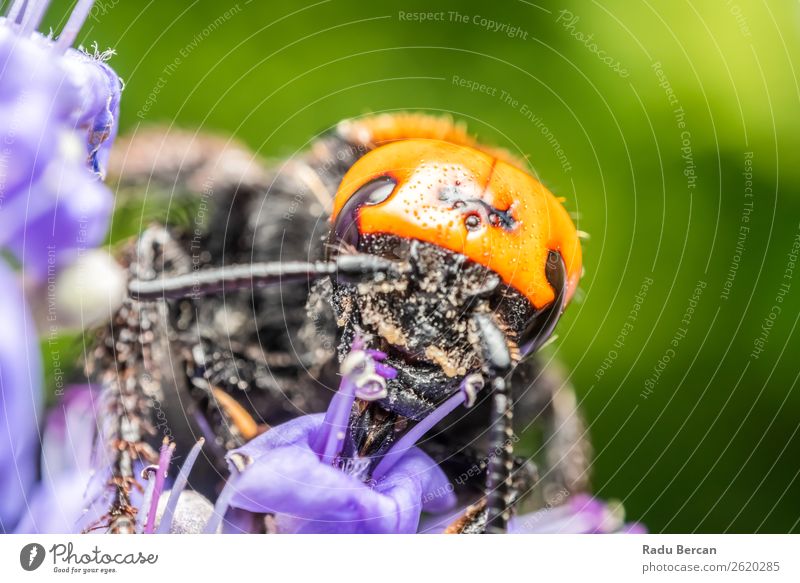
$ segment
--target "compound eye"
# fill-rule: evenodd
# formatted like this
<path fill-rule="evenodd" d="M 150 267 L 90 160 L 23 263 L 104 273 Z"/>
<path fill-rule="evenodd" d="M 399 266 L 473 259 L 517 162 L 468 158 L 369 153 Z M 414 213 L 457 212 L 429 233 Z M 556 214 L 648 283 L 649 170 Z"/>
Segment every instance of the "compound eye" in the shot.
<path fill-rule="evenodd" d="M 331 233 L 330 244 L 345 244 L 357 248 L 359 239 L 358 224 L 358 211 L 363 206 L 374 206 L 387 200 L 394 191 L 397 182 L 392 176 L 381 176 L 367 182 L 351 195 L 338 214 L 334 223 Z"/>
<path fill-rule="evenodd" d="M 547 280 L 555 292 L 555 299 L 548 305 L 534 313 L 526 325 L 519 342 L 521 353 L 525 355 L 535 351 L 550 337 L 562 313 L 566 303 L 567 272 L 565 264 L 560 253 L 556 251 L 549 251 L 545 268 Z"/>
<path fill-rule="evenodd" d="M 363 186 L 352 196 L 366 197 L 364 205 L 371 206 L 379 204 L 387 200 L 394 190 L 397 183 L 392 177 L 386 176 L 374 179 Z"/>

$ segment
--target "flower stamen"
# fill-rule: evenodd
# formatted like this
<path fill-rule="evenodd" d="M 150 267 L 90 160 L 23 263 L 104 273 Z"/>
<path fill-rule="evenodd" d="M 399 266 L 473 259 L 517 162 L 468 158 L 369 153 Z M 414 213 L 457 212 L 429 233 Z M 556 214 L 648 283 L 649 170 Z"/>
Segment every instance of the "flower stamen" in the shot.
<path fill-rule="evenodd" d="M 26 9 L 25 13 L 22 18 L 21 34 L 26 37 L 37 29 L 41 22 L 45 12 L 49 6 L 50 0 L 30 0 Z"/>
<path fill-rule="evenodd" d="M 201 437 L 195 444 L 190 451 L 184 463 L 181 468 L 172 488 L 159 524 L 157 531 L 158 534 L 165 534 L 169 532 L 173 517 L 178 504 L 179 499 L 188 482 L 188 477 L 206 439 Z"/>
<path fill-rule="evenodd" d="M 62 53 L 73 44 L 78 33 L 82 27 L 93 7 L 95 0 L 78 0 L 78 1 L 62 31 L 55 43 L 55 51 Z"/>
<path fill-rule="evenodd" d="M 333 398 L 325 415 L 322 425 L 317 432 L 312 448 L 324 463 L 332 464 L 341 451 L 347 428 L 348 419 L 355 399 L 356 386 L 349 376 L 345 374 L 342 378 L 339 389 Z"/>
<path fill-rule="evenodd" d="M 228 479 L 225 485 L 219 495 L 214 506 L 213 514 L 207 523 L 202 534 L 214 534 L 218 531 L 222 521 L 230 505 L 231 500 L 236 491 L 236 484 L 238 475 L 231 475 Z"/>
<path fill-rule="evenodd" d="M 27 0 L 14 0 L 9 9 L 8 13 L 6 17 L 9 22 L 16 22 L 18 18 L 24 16 L 24 12 L 23 9 L 27 8 L 28 4 Z"/>
<path fill-rule="evenodd" d="M 327 411 L 322 425 L 317 432 L 312 443 L 312 450 L 316 452 L 322 462 L 328 464 L 333 464 L 341 452 L 348 427 L 349 416 L 356 397 L 369 402 L 387 396 L 386 380 L 397 376 L 397 371 L 391 367 L 378 361 L 385 359 L 387 355 L 380 351 L 363 348 L 363 342 L 359 339 L 355 339 L 352 350 L 343 361 L 340 368 L 342 376 L 339 389 L 332 399 Z"/>
<path fill-rule="evenodd" d="M 372 478 L 378 482 L 394 465 L 399 459 L 415 446 L 415 445 L 427 432 L 461 404 L 471 404 L 474 400 L 476 391 L 483 385 L 476 380 L 475 375 L 469 375 L 463 379 L 458 392 L 446 400 L 432 412 L 404 434 L 389 450 L 380 461 L 373 472 Z"/>
<path fill-rule="evenodd" d="M 144 529 L 144 534 L 153 534 L 158 504 L 164 485 L 168 473 L 170 461 L 175 449 L 175 442 L 171 443 L 165 438 L 164 442 L 161 448 L 153 490 L 151 496 L 151 500 L 148 512 L 147 519 Z"/>
<path fill-rule="evenodd" d="M 149 509 L 152 503 L 155 484 L 155 480 L 150 478 L 158 472 L 158 465 L 149 465 L 141 471 L 141 478 L 147 481 L 141 507 L 138 514 L 141 516 L 145 511 Z M 138 520 L 136 527 L 136 533 L 141 534 L 144 529 L 144 521 Z"/>
<path fill-rule="evenodd" d="M 236 452 L 231 452 L 227 457 L 232 467 L 231 473 L 225 485 L 216 500 L 213 512 L 204 529 L 202 534 L 215 534 L 219 529 L 222 521 L 230 506 L 230 503 L 233 497 L 237 492 L 237 479 L 246 468 L 253 463 L 253 459 L 247 455 Z"/>

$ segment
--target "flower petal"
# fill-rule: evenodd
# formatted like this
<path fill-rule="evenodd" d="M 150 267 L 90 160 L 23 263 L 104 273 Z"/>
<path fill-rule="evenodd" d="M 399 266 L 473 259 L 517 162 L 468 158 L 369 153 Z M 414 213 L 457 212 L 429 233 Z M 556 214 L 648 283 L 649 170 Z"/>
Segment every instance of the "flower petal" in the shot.
<path fill-rule="evenodd" d="M 37 473 L 37 454 L 39 446 L 38 419 L 42 403 L 41 382 L 41 362 L 38 342 L 23 294 L 14 274 L 8 266 L 0 260 L 0 319 L 4 332 L 0 337 L 0 531 L 10 531 L 24 510 Z"/>
<path fill-rule="evenodd" d="M 231 506 L 253 512 L 277 514 L 276 521 L 281 532 L 340 532 L 363 533 L 384 532 L 399 533 L 416 531 L 424 501 L 430 498 L 433 508 L 447 508 L 455 502 L 451 492 L 444 496 L 430 496 L 431 490 L 443 488 L 448 480 L 432 459 L 417 448 L 410 449 L 378 484 L 366 483 L 334 466 L 321 462 L 310 443 L 323 425 L 324 415 L 304 416 L 274 428 L 229 455 L 229 459 L 244 455 L 251 462 L 234 480 L 235 489 L 231 499 Z"/>

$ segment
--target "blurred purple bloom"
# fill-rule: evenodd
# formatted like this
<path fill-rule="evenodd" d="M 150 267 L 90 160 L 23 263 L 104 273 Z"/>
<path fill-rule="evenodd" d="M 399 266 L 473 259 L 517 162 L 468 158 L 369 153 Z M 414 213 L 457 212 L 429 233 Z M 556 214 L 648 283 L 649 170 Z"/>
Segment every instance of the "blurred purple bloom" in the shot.
<path fill-rule="evenodd" d="M 584 493 L 572 494 L 561 504 L 547 507 L 526 514 L 513 516 L 508 526 L 508 534 L 611 534 L 615 533 L 634 534 L 643 534 L 648 532 L 641 523 L 628 523 L 624 521 L 625 512 L 621 503 L 614 501 L 605 502 Z M 466 508 L 459 508 L 440 515 L 427 516 L 418 532 L 432 534 L 441 534 L 452 524 L 464 515 Z"/>
<path fill-rule="evenodd" d="M 216 516 L 207 527 L 207 532 L 215 532 L 227 506 L 262 513 L 273 513 L 279 533 L 416 533 L 422 511 L 441 512 L 454 506 L 455 498 L 447 489 L 447 478 L 433 460 L 416 447 L 406 450 L 377 481 L 363 481 L 362 476 L 366 460 L 344 460 L 339 457 L 349 415 L 357 393 L 362 398 L 382 394 L 381 385 L 385 388 L 385 378 L 394 374 L 393 370 L 376 362 L 385 356 L 376 352 L 361 350 L 357 347 L 342 363 L 343 381 L 326 414 L 307 415 L 273 428 L 228 454 L 232 475 L 216 506 Z M 443 496 L 430 496 L 433 491 L 448 493 Z"/>
<path fill-rule="evenodd" d="M 93 0 L 79 0 L 58 40 L 36 33 L 49 2 L 45 0 L 13 0 L 5 18 L 0 17 L 0 251 L 14 254 L 26 278 L 41 282 L 55 276 L 57 269 L 77 257 L 81 250 L 100 244 L 106 233 L 113 201 L 111 193 L 102 183 L 109 148 L 117 130 L 119 98 L 122 85 L 115 73 L 103 61 L 107 55 L 92 55 L 69 48 L 92 7 Z M 38 344 L 22 291 L 10 267 L 0 257 L 0 320 L 3 324 L 0 351 L 0 414 L 3 420 L 0 436 L 0 531 L 11 531 L 24 510 L 35 478 L 38 437 L 38 415 L 41 405 L 41 366 Z M 44 479 L 38 491 L 53 485 L 44 465 Z"/>
<path fill-rule="evenodd" d="M 515 534 L 601 534 L 620 533 L 639 534 L 647 532 L 644 526 L 638 523 L 624 523 L 624 510 L 621 504 L 604 502 L 585 494 L 572 495 L 563 505 L 543 509 L 525 515 L 514 517 L 509 525 L 509 532 Z"/>
<path fill-rule="evenodd" d="M 4 331 L 0 336 L 0 532 L 7 532 L 12 529 L 24 508 L 27 495 L 35 479 L 37 465 L 36 460 L 39 442 L 37 415 L 41 406 L 41 361 L 38 343 L 30 315 L 17 278 L 7 265 L 0 261 L 0 319 Z"/>
<path fill-rule="evenodd" d="M 26 12 L 16 17 L 22 25 L 5 18 L 0 23 L 0 200 L 0 246 L 11 250 L 29 275 L 43 279 L 51 268 L 73 259 L 79 250 L 99 245 L 105 235 L 113 202 L 112 194 L 102 183 L 110 147 L 117 130 L 121 81 L 103 61 L 106 55 L 90 55 L 80 50 L 66 49 L 61 39 L 54 41 L 33 31 L 42 15 L 37 13 L 46 2 L 31 1 L 26 4 Z M 87 11 L 86 2 L 81 1 L 72 17 Z"/>
<path fill-rule="evenodd" d="M 83 525 L 99 518 L 102 514 L 103 507 L 92 503 L 99 492 L 100 481 L 93 479 L 93 460 L 97 413 L 99 406 L 97 392 L 87 385 L 69 387 L 59 403 L 48 415 L 42 437 L 41 471 L 42 479 L 28 494 L 27 510 L 16 530 L 23 533 L 69 533 L 80 532 Z"/>

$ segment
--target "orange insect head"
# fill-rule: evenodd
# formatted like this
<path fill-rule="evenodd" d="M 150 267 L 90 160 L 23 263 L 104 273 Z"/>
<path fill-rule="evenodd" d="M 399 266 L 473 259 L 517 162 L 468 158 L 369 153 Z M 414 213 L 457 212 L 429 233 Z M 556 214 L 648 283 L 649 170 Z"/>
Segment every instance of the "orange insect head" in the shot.
<path fill-rule="evenodd" d="M 408 139 L 385 144 L 366 154 L 354 164 L 344 177 L 334 200 L 333 221 L 343 212 L 352 212 L 358 234 L 389 234 L 430 243 L 463 255 L 497 273 L 505 283 L 520 292 L 538 309 L 554 301 L 556 294 L 547 279 L 545 268 L 549 252 L 556 251 L 562 255 L 567 271 L 567 302 L 573 296 L 581 273 L 581 251 L 575 226 L 563 206 L 539 181 L 513 165 L 474 148 L 438 140 Z"/>

